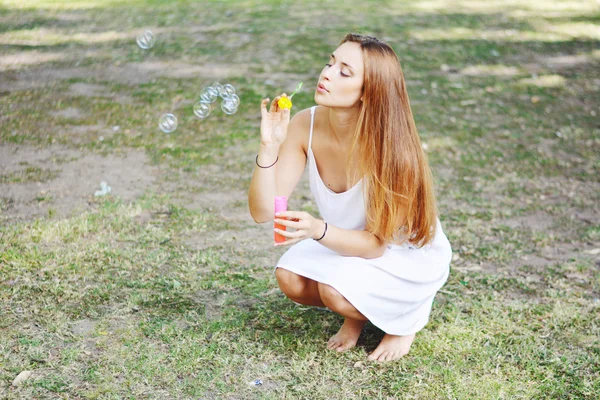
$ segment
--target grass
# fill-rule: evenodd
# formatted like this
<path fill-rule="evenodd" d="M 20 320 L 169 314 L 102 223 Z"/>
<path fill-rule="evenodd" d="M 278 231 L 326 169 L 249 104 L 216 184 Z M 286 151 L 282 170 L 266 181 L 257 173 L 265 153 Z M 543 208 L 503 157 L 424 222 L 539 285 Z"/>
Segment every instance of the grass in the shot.
<path fill-rule="evenodd" d="M 169 398 L 365 398 L 592 399 L 600 397 L 600 262 L 594 249 L 600 248 L 599 189 L 599 17 L 595 2 L 536 1 L 532 2 L 371 2 L 241 1 L 221 2 L 0 0 L 0 150 L 10 157 L 0 160 L 0 337 L 0 398 L 164 399 Z M 296 306 L 279 291 L 271 270 L 281 253 L 270 247 L 270 230 L 248 224 L 246 194 L 258 141 L 258 102 L 303 82 L 305 89 L 294 97 L 294 110 L 313 105 L 311 90 L 329 53 L 349 30 L 373 34 L 388 41 L 400 56 L 416 121 L 434 172 L 441 219 L 454 251 L 450 278 L 435 300 L 429 324 L 417 336 L 408 356 L 392 364 L 373 364 L 364 360 L 384 334 L 368 324 L 356 349 L 342 354 L 325 351 L 325 342 L 340 327 L 341 317 L 325 310 Z M 42 216 L 18 215 L 25 205 L 14 193 L 59 180 L 72 161 L 90 154 L 117 155 L 141 150 L 163 177 L 130 202 L 115 195 L 89 199 L 86 210 L 66 215 L 59 213 L 62 197 L 55 191 L 40 191 L 32 202 L 47 212 Z M 190 112 L 202 88 L 216 80 L 235 85 L 242 102 L 234 117 L 216 110 L 202 122 Z M 58 148 L 72 152 L 55 158 L 53 167 L 30 160 L 12 163 L 9 150 Z M 304 185 L 290 200 L 295 207 L 318 217 L 318 210 Z M 157 44 L 145 53 L 134 44 L 135 33 L 147 27 L 156 32 Z M 156 129 L 159 116 L 173 111 L 179 118 L 179 128 L 168 136 Z M 23 369 L 34 373 L 20 388 L 10 384 Z M 191 198 L 207 199 L 199 206 L 182 201 Z M 260 378 L 263 386 L 247 385 Z"/>

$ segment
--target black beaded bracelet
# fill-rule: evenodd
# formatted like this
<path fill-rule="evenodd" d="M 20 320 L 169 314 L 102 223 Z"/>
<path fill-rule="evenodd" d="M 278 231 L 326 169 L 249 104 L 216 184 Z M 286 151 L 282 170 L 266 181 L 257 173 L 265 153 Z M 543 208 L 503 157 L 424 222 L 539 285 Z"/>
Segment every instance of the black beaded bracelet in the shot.
<path fill-rule="evenodd" d="M 325 235 L 327 231 L 327 228 L 328 226 L 326 221 L 324 221 L 325 223 L 325 227 L 323 235 L 318 239 L 314 239 L 312 240 L 319 241 L 325 236 Z"/>
<path fill-rule="evenodd" d="M 258 155 L 259 157 L 258 153 L 256 157 L 256 162 L 257 166 L 259 166 L 261 168 L 269 168 L 273 166 L 278 160 L 278 155 L 276 161 L 272 164 L 269 166 L 265 167 L 258 164 Z"/>

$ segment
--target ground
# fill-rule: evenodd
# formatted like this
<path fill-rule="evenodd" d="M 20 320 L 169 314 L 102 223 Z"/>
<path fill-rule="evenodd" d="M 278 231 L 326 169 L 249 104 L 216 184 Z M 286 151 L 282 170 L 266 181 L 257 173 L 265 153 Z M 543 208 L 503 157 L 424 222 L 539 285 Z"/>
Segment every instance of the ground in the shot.
<path fill-rule="evenodd" d="M 233 1 L 229 2 L 0 0 L 0 398 L 146 398 L 150 399 L 343 398 L 590 398 L 600 397 L 600 99 L 600 13 L 596 1 L 381 2 Z M 305 86 L 294 98 L 294 112 L 310 106 L 319 71 L 346 32 L 369 33 L 389 42 L 400 56 L 415 119 L 435 177 L 440 218 L 454 250 L 449 280 L 436 298 L 429 324 L 417 335 L 408 355 L 395 363 L 377 364 L 365 359 L 384 335 L 369 323 L 354 350 L 343 353 L 327 351 L 326 343 L 343 322 L 334 312 L 295 305 L 279 291 L 271 269 L 286 249 L 272 247 L 272 225 L 254 223 L 247 210 L 247 192 L 259 143 L 260 99 L 292 91 L 301 80 Z M 238 113 L 229 117 L 216 108 L 204 122 L 193 116 L 192 107 L 203 88 L 215 81 L 234 84 L 242 100 Z M 304 175 L 288 207 L 319 216 Z M 168 111 L 178 115 L 179 128 L 169 135 L 158 130 L 158 118 Z M 135 45 L 135 35 L 150 28 L 156 36 L 156 46 L 145 52 Z M 103 180 L 113 189 L 108 197 L 94 197 Z M 21 371 L 33 372 L 19 387 L 11 384 Z M 260 378 L 263 386 L 247 385 Z"/>

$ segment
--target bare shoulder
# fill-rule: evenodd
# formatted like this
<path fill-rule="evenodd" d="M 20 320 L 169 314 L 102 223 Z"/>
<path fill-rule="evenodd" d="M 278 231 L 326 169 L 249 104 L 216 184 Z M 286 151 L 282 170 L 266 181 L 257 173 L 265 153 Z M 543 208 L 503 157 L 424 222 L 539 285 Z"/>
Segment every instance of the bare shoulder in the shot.
<path fill-rule="evenodd" d="M 329 108 L 324 106 L 317 106 L 315 113 L 314 129 L 320 132 L 325 133 L 326 133 L 327 129 L 326 128 L 328 124 L 327 115 Z"/>
<path fill-rule="evenodd" d="M 292 141 L 301 145 L 304 152 L 306 153 L 307 151 L 309 137 L 310 123 L 310 108 L 299 111 L 291 118 L 288 128 L 287 138 L 288 138 Z"/>

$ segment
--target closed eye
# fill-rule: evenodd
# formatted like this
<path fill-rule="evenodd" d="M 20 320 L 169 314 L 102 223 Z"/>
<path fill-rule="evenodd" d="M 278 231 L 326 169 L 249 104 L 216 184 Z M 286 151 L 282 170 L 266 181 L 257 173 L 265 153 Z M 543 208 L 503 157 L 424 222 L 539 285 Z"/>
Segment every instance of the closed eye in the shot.
<path fill-rule="evenodd" d="M 344 77 L 349 77 L 350 75 L 343 73 L 345 72 L 340 71 L 340 74 Z M 331 67 L 332 65 L 333 64 L 326 63 L 325 66 L 327 67 Z"/>

